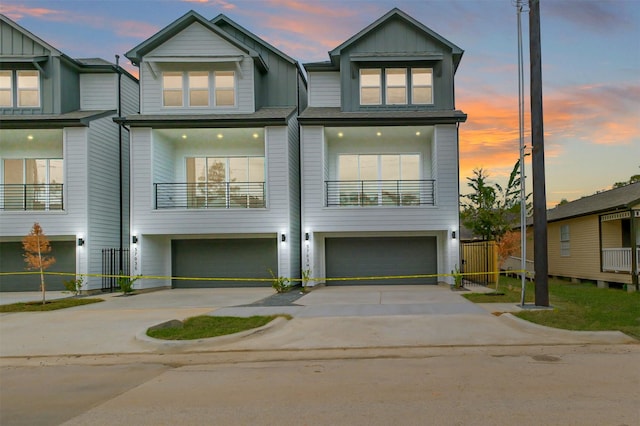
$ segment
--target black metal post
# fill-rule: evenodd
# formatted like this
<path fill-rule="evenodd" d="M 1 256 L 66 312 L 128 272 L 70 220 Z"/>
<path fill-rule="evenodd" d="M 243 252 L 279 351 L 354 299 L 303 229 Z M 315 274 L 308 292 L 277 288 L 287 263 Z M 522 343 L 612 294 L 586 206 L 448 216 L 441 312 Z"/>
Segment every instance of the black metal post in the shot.
<path fill-rule="evenodd" d="M 530 8 L 529 16 L 530 72 L 532 152 L 533 198 L 534 244 L 535 290 L 535 306 L 549 306 L 548 283 L 548 251 L 545 172 L 544 153 L 543 108 L 541 60 L 540 11 L 539 0 L 530 0 L 529 4 Z"/>

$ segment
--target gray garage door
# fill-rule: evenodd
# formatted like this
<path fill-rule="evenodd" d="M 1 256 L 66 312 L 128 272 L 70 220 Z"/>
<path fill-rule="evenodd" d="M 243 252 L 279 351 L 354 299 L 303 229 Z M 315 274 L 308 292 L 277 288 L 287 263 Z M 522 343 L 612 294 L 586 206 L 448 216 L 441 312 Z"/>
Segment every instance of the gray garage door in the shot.
<path fill-rule="evenodd" d="M 220 239 L 198 240 L 172 240 L 172 271 L 174 277 L 264 278 L 271 278 L 268 268 L 272 270 L 277 274 L 277 243 L 275 238 L 261 238 L 257 239 Z M 173 288 L 180 288 L 270 286 L 271 282 L 249 281 L 210 281 L 188 280 L 173 280 Z"/>
<path fill-rule="evenodd" d="M 325 239 L 326 263 L 326 273 L 328 278 L 343 277 L 418 275 L 437 274 L 437 250 L 435 237 L 364 237 L 362 238 L 329 238 Z M 359 285 L 382 284 L 436 284 L 438 279 L 434 278 L 408 279 L 329 281 L 328 285 Z"/>
<path fill-rule="evenodd" d="M 46 270 L 52 272 L 59 272 L 76 273 L 75 241 L 51 241 L 52 252 L 50 254 L 56 258 L 56 263 Z M 21 242 L 4 242 L 0 244 L 0 272 L 25 272 L 26 263 L 24 262 L 23 253 L 24 253 Z M 38 273 L 33 275 L 0 275 L 0 291 L 40 291 L 40 277 Z M 63 281 L 73 278 L 69 276 L 63 276 L 45 275 L 45 280 L 46 290 L 58 291 L 65 290 Z"/>

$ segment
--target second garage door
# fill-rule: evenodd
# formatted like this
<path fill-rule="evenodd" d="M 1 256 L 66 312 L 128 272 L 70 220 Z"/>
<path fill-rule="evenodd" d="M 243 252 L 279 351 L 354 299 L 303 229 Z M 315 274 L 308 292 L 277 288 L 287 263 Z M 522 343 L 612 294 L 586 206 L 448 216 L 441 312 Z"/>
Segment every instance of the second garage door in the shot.
<path fill-rule="evenodd" d="M 361 238 L 329 238 L 325 239 L 326 273 L 327 278 L 343 277 L 418 275 L 437 274 L 437 246 L 435 237 L 363 237 Z M 437 284 L 437 277 L 416 279 L 404 279 L 328 281 L 328 285 L 405 284 Z"/>
<path fill-rule="evenodd" d="M 257 238 L 253 239 L 219 239 L 197 240 L 172 240 L 172 274 L 176 277 L 214 277 L 237 278 L 271 278 L 269 269 L 273 270 L 274 274 L 278 274 L 277 261 L 277 243 L 275 238 Z M 183 280 L 173 280 L 173 288 L 220 287 L 271 286 L 269 281 L 235 281 L 231 280 L 217 281 Z"/>

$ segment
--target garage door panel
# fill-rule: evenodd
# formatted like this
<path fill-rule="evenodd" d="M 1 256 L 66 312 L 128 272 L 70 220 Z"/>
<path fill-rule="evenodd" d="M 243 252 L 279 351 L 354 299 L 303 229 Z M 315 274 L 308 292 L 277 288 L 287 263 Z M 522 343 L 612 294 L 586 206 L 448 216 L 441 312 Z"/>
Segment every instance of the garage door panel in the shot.
<path fill-rule="evenodd" d="M 49 254 L 55 258 L 57 262 L 45 271 L 49 272 L 62 272 L 75 274 L 76 270 L 76 247 L 74 241 L 51 241 L 52 252 Z M 21 242 L 4 242 L 0 244 L 0 272 L 23 272 L 27 271 L 23 256 L 24 252 Z M 40 274 L 29 274 L 27 275 L 0 275 L 0 291 L 40 291 Z M 45 283 L 47 291 L 60 291 L 65 290 L 63 281 L 73 278 L 69 276 L 45 275 Z"/>
<path fill-rule="evenodd" d="M 435 237 L 363 237 L 361 238 L 329 238 L 325 239 L 326 268 L 326 274 L 328 278 L 373 276 L 424 275 L 437 273 L 437 250 Z M 329 285 L 403 284 L 436 284 L 438 279 L 434 278 L 408 279 L 359 280 L 329 281 Z"/>
<path fill-rule="evenodd" d="M 277 274 L 277 244 L 275 238 L 271 239 L 263 238 L 259 239 L 221 239 L 199 240 L 172 240 L 172 273 L 173 277 L 258 278 L 271 278 L 269 268 Z M 173 280 L 173 288 L 230 287 L 240 287 L 271 286 L 269 281 L 240 281 L 226 280 L 220 281 L 184 280 Z"/>

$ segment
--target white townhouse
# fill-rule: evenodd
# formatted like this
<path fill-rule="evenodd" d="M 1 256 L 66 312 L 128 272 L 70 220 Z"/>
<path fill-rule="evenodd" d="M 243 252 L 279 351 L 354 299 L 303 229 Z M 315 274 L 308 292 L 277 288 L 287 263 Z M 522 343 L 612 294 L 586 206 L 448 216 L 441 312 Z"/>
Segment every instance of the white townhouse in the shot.
<path fill-rule="evenodd" d="M 329 52 L 330 61 L 304 64 L 308 75 L 309 105 L 300 115 L 301 136 L 302 214 L 301 237 L 303 241 L 302 266 L 321 282 L 331 278 L 379 276 L 435 275 L 427 278 L 415 279 L 325 281 L 329 284 L 357 284 L 432 283 L 452 280 L 435 274 L 449 274 L 459 263 L 459 202 L 458 125 L 466 120 L 466 115 L 454 107 L 454 76 L 463 53 L 461 49 L 398 9 L 394 9 Z"/>
<path fill-rule="evenodd" d="M 242 281 L 237 278 L 270 279 L 270 270 L 278 276 L 300 277 L 299 129 L 297 122 L 298 108 L 306 106 L 306 81 L 297 62 L 223 15 L 210 20 L 190 11 L 125 54 L 140 71 L 140 111 L 119 121 L 131 130 L 131 232 L 132 274 L 163 278 L 141 279 L 137 287 L 202 287 L 271 285 L 264 281 Z M 217 281 L 196 279 L 203 277 L 225 278 Z M 169 278 L 196 278 L 191 280 Z"/>
<path fill-rule="evenodd" d="M 52 255 L 58 260 L 48 271 L 72 274 L 100 274 L 102 270 L 102 254 L 104 249 L 128 247 L 128 134 L 112 120 L 121 112 L 127 115 L 138 108 L 138 82 L 135 78 L 114 64 L 101 59 L 72 59 L 5 16 L 0 14 L 0 273 L 25 272 L 21 240 L 30 230 L 34 222 L 38 222 L 52 243 Z M 0 291 L 27 291 L 39 289 L 40 277 L 32 275 L 0 275 Z M 64 290 L 62 282 L 75 276 L 47 276 L 46 281 L 49 290 Z M 103 284 L 99 277 L 85 277 L 84 291 L 99 290 Z"/>

